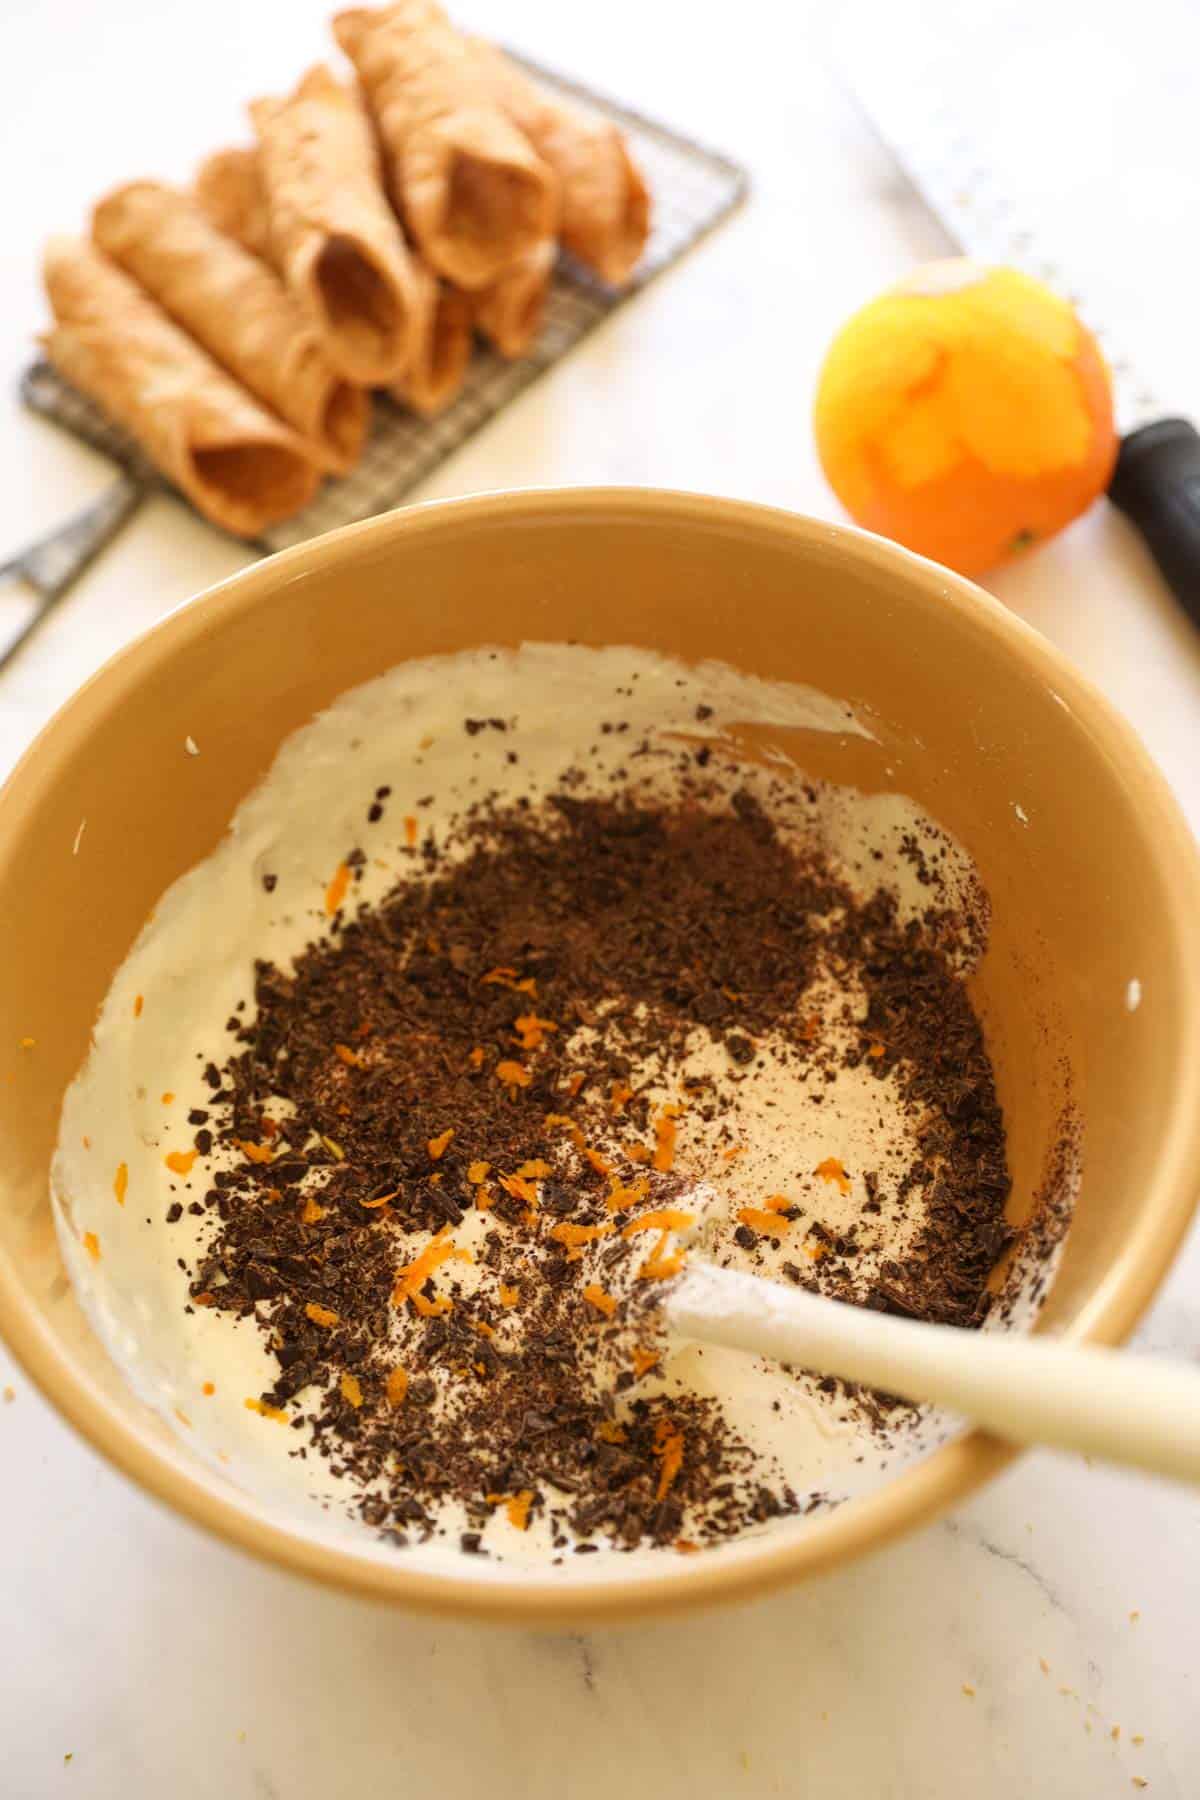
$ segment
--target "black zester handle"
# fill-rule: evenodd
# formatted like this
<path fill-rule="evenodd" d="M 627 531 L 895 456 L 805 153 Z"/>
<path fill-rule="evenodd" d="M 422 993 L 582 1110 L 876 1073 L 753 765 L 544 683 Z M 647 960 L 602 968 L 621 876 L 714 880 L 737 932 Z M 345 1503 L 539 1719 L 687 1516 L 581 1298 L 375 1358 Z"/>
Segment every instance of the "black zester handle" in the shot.
<path fill-rule="evenodd" d="M 1109 490 L 1109 499 L 1135 523 L 1174 594 L 1196 625 L 1200 628 L 1200 433 L 1183 418 L 1165 418 L 1140 428 L 1123 439 Z"/>

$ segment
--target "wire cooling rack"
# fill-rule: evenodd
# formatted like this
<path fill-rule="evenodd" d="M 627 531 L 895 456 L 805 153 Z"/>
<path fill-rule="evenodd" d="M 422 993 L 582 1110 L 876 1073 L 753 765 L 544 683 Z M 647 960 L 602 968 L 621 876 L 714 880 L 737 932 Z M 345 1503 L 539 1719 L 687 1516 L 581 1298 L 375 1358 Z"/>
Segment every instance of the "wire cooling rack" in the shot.
<path fill-rule="evenodd" d="M 664 271 L 739 204 L 748 187 L 745 171 L 726 157 L 522 57 L 514 58 L 547 89 L 583 102 L 613 120 L 624 131 L 652 192 L 652 230 L 645 254 L 628 284 L 613 291 L 564 253 L 557 266 L 540 335 L 526 356 L 511 363 L 478 346 L 461 394 L 440 417 L 426 422 L 382 394 L 375 398 L 372 432 L 360 463 L 346 475 L 328 480 L 303 512 L 263 533 L 253 545 L 267 554 L 391 508 L 508 403 L 552 367 L 606 317 Z M 139 493 L 167 482 L 147 462 L 133 441 L 44 361 L 36 362 L 22 377 L 21 394 L 26 405 L 111 457 L 122 469 L 121 504 L 91 510 L 8 563 L 49 601 L 56 599 L 132 511 Z M 95 515 L 103 534 L 92 544 L 88 521 Z"/>

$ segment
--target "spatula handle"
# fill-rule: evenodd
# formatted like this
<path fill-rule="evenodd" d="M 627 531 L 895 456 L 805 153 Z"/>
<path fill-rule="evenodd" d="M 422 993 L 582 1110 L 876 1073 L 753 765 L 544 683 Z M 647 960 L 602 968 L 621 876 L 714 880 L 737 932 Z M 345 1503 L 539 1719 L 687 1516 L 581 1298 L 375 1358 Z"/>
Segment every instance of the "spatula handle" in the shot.
<path fill-rule="evenodd" d="M 684 1272 L 665 1304 L 670 1324 L 682 1334 L 882 1388 L 914 1401 L 938 1404 L 1011 1441 L 1070 1449 L 1200 1484 L 1200 1369 L 1109 1349 L 1072 1346 L 1047 1336 L 967 1331 L 897 1318 L 833 1301 L 737 1272 L 697 1263 Z"/>

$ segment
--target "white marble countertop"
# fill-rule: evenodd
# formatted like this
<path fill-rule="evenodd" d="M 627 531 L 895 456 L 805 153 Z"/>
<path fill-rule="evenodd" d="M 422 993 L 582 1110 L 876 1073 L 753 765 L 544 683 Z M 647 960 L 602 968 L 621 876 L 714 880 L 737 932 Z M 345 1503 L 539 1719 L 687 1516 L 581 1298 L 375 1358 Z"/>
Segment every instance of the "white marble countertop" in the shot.
<path fill-rule="evenodd" d="M 88 1800 L 336 1800 L 358 1794 L 501 1800 L 809 1796 L 822 1800 L 1107 1799 L 1144 1785 L 1161 1800 L 1189 1800 L 1200 1791 L 1200 1710 L 1194 1652 L 1200 1604 L 1200 1513 L 1194 1495 L 1050 1454 L 1033 1454 L 956 1515 L 868 1561 L 746 1609 L 578 1638 L 434 1624 L 343 1599 L 248 1562 L 158 1509 L 83 1447 L 0 1356 L 2 1487 L 0 1491 L 0 1790 L 18 1800 L 72 1793 Z M 541 0 L 510 0 L 503 12 L 464 0 L 463 16 L 738 155 L 753 171 L 755 194 L 745 211 L 489 427 L 425 486 L 425 497 L 526 483 L 633 482 L 710 489 L 831 515 L 807 428 L 808 399 L 824 342 L 852 305 L 943 243 L 822 66 L 807 10 L 748 0 L 710 26 L 698 7 L 615 0 L 589 11 Z M 239 101 L 283 82 L 321 48 L 319 0 L 269 6 L 175 0 L 60 0 L 53 8 L 19 0 L 7 11 L 0 102 L 8 175 L 0 253 L 0 547 L 14 547 L 89 498 L 105 475 L 98 458 L 22 413 L 10 395 L 40 313 L 34 248 L 49 229 L 71 229 L 106 181 L 144 172 L 184 175 L 201 151 L 239 131 Z M 1195 723 L 1200 702 L 1200 638 L 1181 621 L 1124 521 L 1104 508 L 995 584 L 996 592 L 1071 654 L 1138 726 L 1200 827 Z M 59 700 L 114 646 L 243 559 L 169 498 L 151 500 L 0 687 L 0 769 Z M 1200 1242 L 1194 1234 L 1138 1342 L 1194 1358 L 1200 1350 Z"/>

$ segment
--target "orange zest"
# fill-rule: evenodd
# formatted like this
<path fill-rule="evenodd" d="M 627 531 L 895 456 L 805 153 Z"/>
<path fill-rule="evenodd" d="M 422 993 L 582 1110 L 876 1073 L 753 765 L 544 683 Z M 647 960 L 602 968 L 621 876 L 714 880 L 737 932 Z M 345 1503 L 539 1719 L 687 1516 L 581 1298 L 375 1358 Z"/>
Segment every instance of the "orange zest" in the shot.
<path fill-rule="evenodd" d="M 512 991 L 526 994 L 536 998 L 537 988 L 536 979 L 530 976 L 519 980 L 516 969 L 508 967 L 496 967 L 481 976 L 481 982 L 486 985 L 500 985 Z"/>
<path fill-rule="evenodd" d="M 189 1174 L 198 1154 L 197 1150 L 193 1149 L 189 1151 L 173 1151 L 167 1154 L 164 1160 L 169 1170 L 182 1176 Z"/>
<path fill-rule="evenodd" d="M 397 1365 L 389 1373 L 386 1384 L 386 1397 L 390 1405 L 397 1406 L 403 1403 L 407 1395 L 409 1383 L 409 1378 L 406 1370 L 401 1366 Z"/>
<path fill-rule="evenodd" d="M 161 1096 L 161 1103 L 165 1105 L 170 1105 L 175 1100 L 175 1094 L 171 1091 L 164 1091 Z"/>
<path fill-rule="evenodd" d="M 582 1151 L 584 1147 L 584 1142 L 582 1130 L 570 1116 L 560 1113 L 550 1112 L 545 1115 L 544 1123 L 545 1129 L 549 1131 L 555 1127 L 563 1127 L 570 1136 L 576 1148 Z"/>
<path fill-rule="evenodd" d="M 210 1397 L 216 1393 L 215 1384 L 210 1380 L 206 1380 L 202 1385 L 202 1394 L 206 1397 Z"/>
<path fill-rule="evenodd" d="M 90 1230 L 83 1233 L 82 1242 L 85 1251 L 96 1261 L 100 1260 L 101 1256 L 100 1244 L 97 1235 Z"/>
<path fill-rule="evenodd" d="M 419 1290 L 441 1264 L 450 1259 L 454 1252 L 454 1247 L 449 1241 L 450 1226 L 444 1226 L 418 1256 L 398 1271 L 393 1290 L 393 1303 L 402 1306 L 406 1300 L 411 1301 L 416 1311 L 427 1318 L 451 1310 L 451 1301 L 443 1296 L 430 1302 Z"/>
<path fill-rule="evenodd" d="M 359 1204 L 364 1210 L 378 1210 L 388 1205 L 390 1201 L 397 1197 L 400 1192 L 399 1188 L 388 1192 L 383 1195 L 364 1200 L 360 1199 Z"/>
<path fill-rule="evenodd" d="M 482 1067 L 485 1057 L 485 1052 L 482 1047 L 478 1046 L 471 1050 L 468 1056 L 468 1061 L 471 1066 L 477 1070 Z"/>
<path fill-rule="evenodd" d="M 338 1059 L 347 1067 L 360 1069 L 365 1066 L 361 1055 L 349 1046 L 340 1042 L 334 1044 L 334 1052 Z"/>
<path fill-rule="evenodd" d="M 119 1204 L 124 1205 L 128 1187 L 128 1165 L 122 1161 L 117 1168 L 113 1184 L 114 1196 Z"/>
<path fill-rule="evenodd" d="M 568 1247 L 574 1247 L 590 1243 L 611 1234 L 613 1228 L 611 1224 L 584 1226 L 565 1221 L 551 1228 L 549 1235 L 554 1240 Z"/>
<path fill-rule="evenodd" d="M 331 1328 L 340 1323 L 339 1313 L 317 1303 L 308 1303 L 304 1308 L 306 1316 L 312 1323 L 325 1328 Z"/>
<path fill-rule="evenodd" d="M 659 1361 L 659 1352 L 653 1349 L 635 1346 L 633 1350 L 632 1359 L 635 1377 L 640 1378 L 649 1372 Z"/>
<path fill-rule="evenodd" d="M 597 1284 L 593 1283 L 586 1286 L 582 1292 L 583 1299 L 606 1317 L 611 1318 L 617 1309 L 617 1299 Z"/>
<path fill-rule="evenodd" d="M 313 1224 L 325 1217 L 328 1209 L 324 1208 L 311 1196 L 306 1199 L 301 1212 L 301 1222 L 307 1224 Z"/>
<path fill-rule="evenodd" d="M 655 1147 L 653 1155 L 653 1167 L 660 1172 L 669 1172 L 674 1166 L 677 1127 L 676 1122 L 683 1110 L 679 1105 L 668 1105 L 661 1108 L 655 1123 Z"/>
<path fill-rule="evenodd" d="M 519 1299 L 519 1288 L 515 1286 L 501 1283 L 498 1290 L 499 1301 L 502 1307 L 511 1308 L 517 1304 Z"/>
<path fill-rule="evenodd" d="M 666 1279 L 678 1273 L 686 1259 L 686 1253 L 681 1250 L 670 1256 L 664 1254 L 671 1233 L 664 1230 L 646 1261 L 637 1272 L 638 1279 Z"/>
<path fill-rule="evenodd" d="M 627 1148 L 625 1154 L 630 1161 L 640 1165 L 645 1164 L 651 1161 L 651 1151 L 647 1145 L 640 1143 L 634 1143 Z"/>
<path fill-rule="evenodd" d="M 840 1159 L 830 1156 L 816 1166 L 814 1173 L 823 1180 L 836 1184 L 843 1195 L 849 1194 L 851 1190 L 851 1182 Z"/>
<path fill-rule="evenodd" d="M 478 1185 L 482 1183 L 490 1171 L 490 1163 L 483 1161 L 473 1161 L 468 1167 L 466 1180 L 473 1185 Z"/>
<path fill-rule="evenodd" d="M 524 1489 L 508 1499 L 505 1508 L 508 1519 L 515 1529 L 524 1531 L 528 1528 L 529 1516 L 534 1497 L 533 1490 Z"/>
<path fill-rule="evenodd" d="M 532 1051 L 539 1048 L 546 1034 L 558 1031 L 558 1026 L 552 1021 L 540 1018 L 533 1012 L 518 1017 L 514 1022 L 515 1039 L 524 1051 Z"/>
<path fill-rule="evenodd" d="M 678 1476 L 683 1460 L 684 1441 L 682 1432 L 670 1421 L 664 1418 L 656 1423 L 652 1453 L 661 1458 L 659 1478 L 655 1497 L 657 1502 L 663 1500 Z"/>
<path fill-rule="evenodd" d="M 513 1060 L 503 1060 L 497 1064 L 495 1071 L 496 1078 L 510 1089 L 525 1088 L 529 1086 L 532 1078 L 528 1070 L 521 1064 Z"/>
<path fill-rule="evenodd" d="M 614 1213 L 628 1209 L 645 1199 L 649 1190 L 649 1181 L 643 1177 L 638 1179 L 629 1187 L 625 1187 L 616 1179 L 606 1199 L 607 1210 Z"/>
<path fill-rule="evenodd" d="M 612 1085 L 609 1106 L 610 1113 L 614 1116 L 619 1114 L 634 1094 L 634 1089 L 621 1080 L 615 1080 Z"/>
<path fill-rule="evenodd" d="M 585 1146 L 582 1150 L 583 1157 L 595 1171 L 603 1176 L 609 1176 L 612 1172 L 612 1166 L 606 1157 L 600 1152 Z"/>
<path fill-rule="evenodd" d="M 133 1014 L 135 1018 L 139 1018 L 143 1012 L 144 1004 L 144 996 L 139 993 L 135 998 L 133 1008 Z"/>
<path fill-rule="evenodd" d="M 789 1228 L 793 1222 L 774 1211 L 750 1207 L 739 1208 L 736 1215 L 739 1222 L 760 1235 L 768 1235 L 777 1234 Z"/>
<path fill-rule="evenodd" d="M 418 819 L 412 815 L 406 815 L 403 820 L 403 825 L 406 845 L 411 849 L 416 846 L 418 838 Z"/>
<path fill-rule="evenodd" d="M 444 1154 L 455 1134 L 454 1128 L 452 1127 L 427 1141 L 426 1147 L 431 1160 L 438 1161 Z"/>
<path fill-rule="evenodd" d="M 324 905 L 327 916 L 334 916 L 343 903 L 351 880 L 351 872 L 346 862 L 340 862 L 326 889 Z"/>
<path fill-rule="evenodd" d="M 652 1230 L 667 1233 L 683 1230 L 694 1222 L 694 1215 L 679 1209 L 665 1208 L 645 1213 L 622 1228 L 621 1236 L 627 1239 L 645 1231 Z"/>
<path fill-rule="evenodd" d="M 552 1174 L 551 1166 L 542 1159 L 531 1159 L 521 1164 L 517 1171 L 518 1175 L 524 1178 L 537 1179 L 544 1179 Z"/>
<path fill-rule="evenodd" d="M 267 1419 L 277 1422 L 287 1422 L 288 1416 L 285 1411 L 266 1402 L 259 1398 L 251 1397 L 244 1400 L 245 1408 Z"/>
<path fill-rule="evenodd" d="M 274 1152 L 269 1144 L 258 1143 L 248 1140 L 234 1139 L 235 1147 L 245 1155 L 247 1159 L 253 1163 L 261 1165 L 269 1164 L 274 1159 Z"/>
<path fill-rule="evenodd" d="M 488 1493 L 485 1497 L 486 1503 L 494 1507 L 503 1505 L 509 1522 L 518 1530 L 525 1531 L 528 1527 L 530 1510 L 534 1499 L 533 1490 L 524 1489 L 509 1497 L 501 1493 Z"/>
<path fill-rule="evenodd" d="M 627 1438 L 627 1434 L 623 1426 L 614 1420 L 604 1420 L 597 1428 L 596 1434 L 602 1441 L 612 1444 L 623 1444 Z"/>
<path fill-rule="evenodd" d="M 475 1204 L 477 1211 L 486 1212 L 490 1210 L 493 1203 L 493 1195 L 486 1185 L 482 1184 L 476 1185 L 475 1196 Z"/>
<path fill-rule="evenodd" d="M 339 1390 L 343 1398 L 352 1406 L 357 1409 L 363 1405 L 363 1395 L 360 1383 L 356 1376 L 347 1372 L 343 1372 L 339 1381 Z"/>

